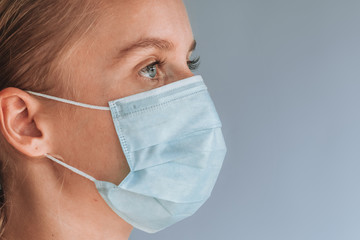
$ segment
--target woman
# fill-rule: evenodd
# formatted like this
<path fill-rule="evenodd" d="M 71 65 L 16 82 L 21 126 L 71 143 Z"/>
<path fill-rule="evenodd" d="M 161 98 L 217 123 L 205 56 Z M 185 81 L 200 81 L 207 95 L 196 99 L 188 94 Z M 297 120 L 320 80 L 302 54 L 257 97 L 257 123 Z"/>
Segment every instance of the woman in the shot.
<path fill-rule="evenodd" d="M 0 60 L 1 184 L 3 193 L 2 222 L 2 239 L 128 239 L 133 226 L 148 232 L 156 232 L 194 213 L 208 197 L 214 184 L 224 156 L 225 148 L 220 129 L 220 123 L 200 77 L 190 72 L 198 66 L 198 59 L 191 58 L 195 43 L 184 5 L 180 0 L 138 0 L 120 1 L 64 0 L 58 1 L 0 0 Z"/>

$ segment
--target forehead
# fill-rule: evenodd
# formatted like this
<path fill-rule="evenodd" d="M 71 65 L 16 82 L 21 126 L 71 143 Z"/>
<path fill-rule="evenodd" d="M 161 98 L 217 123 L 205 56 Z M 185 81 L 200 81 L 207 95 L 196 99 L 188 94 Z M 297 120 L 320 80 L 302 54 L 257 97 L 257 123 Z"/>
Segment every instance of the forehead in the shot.
<path fill-rule="evenodd" d="M 114 45 L 120 48 L 136 40 L 147 38 L 167 39 L 175 43 L 189 42 L 189 38 L 193 38 L 190 25 L 184 4 L 181 0 L 125 0 L 121 1 L 107 1 L 100 12 L 99 22 L 93 28 L 88 38 L 94 44 L 99 40 L 101 45 L 106 46 Z"/>

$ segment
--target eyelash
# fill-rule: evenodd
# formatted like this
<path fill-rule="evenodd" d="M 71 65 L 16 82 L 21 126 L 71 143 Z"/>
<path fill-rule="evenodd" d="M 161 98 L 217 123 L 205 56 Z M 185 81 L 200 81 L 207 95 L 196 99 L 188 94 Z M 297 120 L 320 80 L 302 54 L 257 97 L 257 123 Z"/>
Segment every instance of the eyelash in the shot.
<path fill-rule="evenodd" d="M 190 70 L 193 71 L 198 69 L 200 64 L 200 56 L 196 57 L 195 59 L 187 61 L 187 64 Z M 157 66 L 160 67 L 164 65 L 165 64 L 165 60 L 157 60 L 153 62 L 148 65 L 144 68 L 142 69 L 145 69 L 149 67 Z"/>
<path fill-rule="evenodd" d="M 140 70 L 139 73 L 140 76 L 145 79 L 148 80 L 150 79 L 153 82 L 157 82 L 161 80 L 159 79 L 163 79 L 162 75 L 160 74 L 161 72 L 161 68 L 164 64 L 165 66 L 165 60 L 158 60 L 151 63 L 145 67 Z M 199 66 L 200 62 L 200 58 L 199 56 L 195 58 L 195 59 L 187 61 L 188 68 L 192 71 L 197 70 Z M 144 76 L 148 74 L 151 68 L 152 69 L 153 69 L 155 67 L 155 75 L 154 77 Z"/>
<path fill-rule="evenodd" d="M 195 59 L 191 60 L 190 59 L 187 63 L 190 70 L 193 71 L 198 69 L 200 64 L 200 56 L 196 57 Z"/>

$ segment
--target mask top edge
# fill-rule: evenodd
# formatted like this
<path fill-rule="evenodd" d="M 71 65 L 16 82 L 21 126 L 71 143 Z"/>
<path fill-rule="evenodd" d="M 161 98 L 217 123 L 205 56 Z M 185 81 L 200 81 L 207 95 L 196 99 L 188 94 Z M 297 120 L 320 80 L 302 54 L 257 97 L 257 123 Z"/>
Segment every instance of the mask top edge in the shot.
<path fill-rule="evenodd" d="M 148 91 L 139 93 L 122 98 L 109 101 L 109 106 L 110 106 L 116 102 L 125 103 L 127 103 L 144 99 L 165 92 L 185 86 L 189 84 L 200 82 L 203 82 L 201 75 L 197 75 L 189 78 L 188 78 L 171 83 Z"/>

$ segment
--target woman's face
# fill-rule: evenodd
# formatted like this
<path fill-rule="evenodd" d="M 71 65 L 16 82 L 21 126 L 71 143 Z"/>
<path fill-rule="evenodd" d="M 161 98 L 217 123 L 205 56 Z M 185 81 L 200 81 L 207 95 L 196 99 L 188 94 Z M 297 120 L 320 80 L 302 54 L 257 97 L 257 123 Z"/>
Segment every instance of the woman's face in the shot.
<path fill-rule="evenodd" d="M 195 46 L 191 29 L 185 8 L 181 0 L 122 0 L 120 1 L 109 1 L 101 12 L 98 24 L 94 25 L 86 35 L 76 46 L 61 67 L 70 80 L 66 84 L 76 92 L 74 100 L 95 105 L 107 106 L 107 102 L 152 89 L 193 75 L 188 66 L 191 53 Z M 110 112 L 86 109 L 67 105 L 65 113 L 58 116 L 52 127 L 54 130 L 52 154 L 61 156 L 68 163 L 100 180 L 108 181 L 119 184 L 129 171 L 128 166 L 115 131 Z M 56 103 L 60 108 L 63 103 Z"/>

